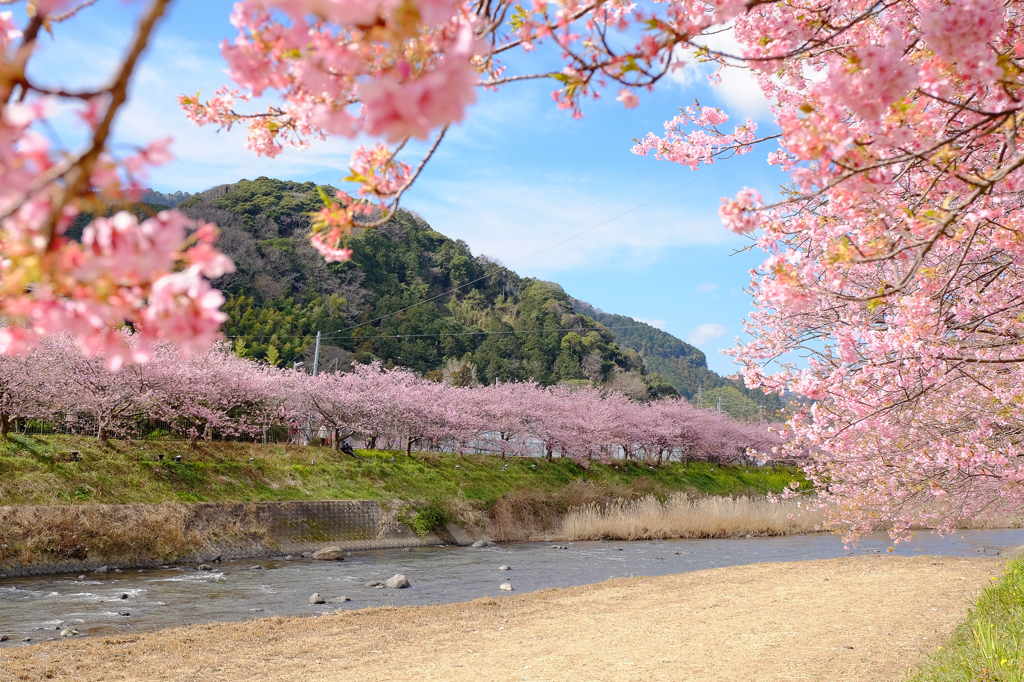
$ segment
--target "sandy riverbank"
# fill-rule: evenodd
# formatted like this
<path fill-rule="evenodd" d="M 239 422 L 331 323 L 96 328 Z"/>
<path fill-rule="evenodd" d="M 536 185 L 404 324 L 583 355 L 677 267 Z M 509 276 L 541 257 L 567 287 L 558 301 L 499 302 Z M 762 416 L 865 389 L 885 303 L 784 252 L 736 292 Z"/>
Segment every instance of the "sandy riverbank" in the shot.
<path fill-rule="evenodd" d="M 857 680 L 900 680 L 964 618 L 974 595 L 1003 567 L 1002 559 L 868 556 L 794 563 L 759 564 L 651 578 L 619 579 L 595 585 L 438 606 L 363 610 L 302 619 L 269 618 L 244 623 L 186 627 L 137 636 L 82 639 L 0 650 L 0 680 L 72 679 L 77 680 L 336 680 L 341 681 L 432 680 L 485 682 L 515 680 Z"/>

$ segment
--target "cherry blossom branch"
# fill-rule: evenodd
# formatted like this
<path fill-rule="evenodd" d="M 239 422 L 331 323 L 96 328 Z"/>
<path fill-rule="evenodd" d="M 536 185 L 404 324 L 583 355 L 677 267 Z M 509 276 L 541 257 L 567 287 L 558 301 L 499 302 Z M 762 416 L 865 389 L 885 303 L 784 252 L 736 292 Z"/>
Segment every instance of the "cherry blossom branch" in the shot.
<path fill-rule="evenodd" d="M 91 6 L 96 4 L 99 0 L 85 0 L 73 8 L 72 8 L 60 14 L 49 16 L 48 20 L 53 23 L 59 23 L 67 20 L 73 17 L 83 10 Z"/>
<path fill-rule="evenodd" d="M 446 125 L 440 132 L 433 143 L 416 168 L 405 182 L 394 195 L 391 206 L 387 213 L 380 219 L 372 222 L 360 223 L 359 226 L 365 228 L 373 228 L 385 225 L 393 218 L 398 208 L 401 197 L 412 185 L 421 173 L 438 148 L 448 129 Z"/>

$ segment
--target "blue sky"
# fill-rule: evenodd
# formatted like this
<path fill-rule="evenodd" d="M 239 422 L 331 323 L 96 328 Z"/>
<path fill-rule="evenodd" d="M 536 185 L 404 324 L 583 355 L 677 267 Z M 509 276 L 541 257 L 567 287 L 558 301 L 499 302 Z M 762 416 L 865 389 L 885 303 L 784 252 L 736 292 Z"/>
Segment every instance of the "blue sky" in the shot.
<path fill-rule="evenodd" d="M 526 275 L 556 281 L 571 294 L 604 310 L 647 320 L 703 349 L 713 370 L 729 374 L 736 368 L 718 351 L 731 345 L 751 304 L 745 288 L 749 270 L 762 260 L 756 253 L 730 255 L 748 242 L 723 230 L 716 213 L 721 199 L 748 185 L 770 195 L 785 178 L 764 163 L 768 148 L 697 171 L 629 153 L 633 138 L 663 131 L 663 122 L 699 96 L 702 104 L 720 105 L 735 118 L 753 117 L 764 126 L 771 125 L 767 107 L 753 83 L 741 73 L 730 73 L 720 88 L 709 88 L 702 73 L 689 68 L 642 97 L 640 108 L 626 111 L 609 90 L 600 101 L 586 103 L 582 121 L 554 108 L 549 82 L 514 84 L 496 93 L 483 93 L 465 121 L 454 129 L 404 202 L 440 231 Z M 215 185 L 263 176 L 340 185 L 354 141 L 333 138 L 304 152 L 289 151 L 274 160 L 257 158 L 245 149 L 243 132 L 222 133 L 189 125 L 174 102 L 178 93 L 208 93 L 228 82 L 218 43 L 234 34 L 228 20 L 231 4 L 222 0 L 176 0 L 133 81 L 130 104 L 117 122 L 116 139 L 123 144 L 138 144 L 172 135 L 175 161 L 152 172 L 149 185 L 161 191 L 201 191 Z M 54 29 L 56 40 L 43 48 L 29 71 L 39 81 L 79 88 L 105 80 L 123 49 L 139 4 L 104 0 Z M 58 118 L 55 129 L 64 145 L 73 147 L 82 131 L 67 114 Z M 515 68 L 542 70 L 542 56 L 517 60 Z"/>

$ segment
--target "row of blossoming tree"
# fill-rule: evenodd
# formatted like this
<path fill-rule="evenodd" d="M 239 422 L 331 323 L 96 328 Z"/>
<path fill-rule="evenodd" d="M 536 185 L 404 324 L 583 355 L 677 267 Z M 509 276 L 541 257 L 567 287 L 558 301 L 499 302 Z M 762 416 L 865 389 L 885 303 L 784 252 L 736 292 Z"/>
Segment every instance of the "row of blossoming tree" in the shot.
<path fill-rule="evenodd" d="M 737 354 L 749 385 L 801 394 L 814 400 L 791 420 L 795 447 L 810 447 L 823 456 L 809 470 L 832 520 L 850 529 L 851 537 L 888 523 L 897 537 L 913 523 L 952 528 L 961 519 L 1024 504 L 1024 233 L 1021 191 L 1024 186 L 1024 2 L 1015 0 L 665 0 L 639 4 L 624 0 L 244 0 L 231 15 L 239 35 L 223 49 L 234 85 L 208 99 L 181 97 L 187 115 L 200 124 L 248 126 L 250 149 L 270 157 L 333 135 L 378 138 L 381 143 L 356 150 L 348 177 L 382 213 L 365 215 L 369 205 L 330 197 L 312 225 L 312 243 L 329 261 L 349 258 L 345 240 L 356 219 L 384 222 L 454 123 L 462 120 L 479 87 L 500 88 L 531 78 L 551 79 L 557 104 L 578 116 L 583 101 L 610 85 L 627 108 L 673 70 L 695 60 L 751 70 L 772 107 L 775 126 L 762 136 L 751 120 L 729 129 L 726 113 L 698 105 L 667 122 L 664 135 L 644 137 L 635 151 L 692 167 L 772 144 L 769 161 L 791 175 L 792 182 L 774 199 L 745 188 L 720 211 L 728 229 L 751 237 L 767 259 L 752 276 L 756 310 Z M 0 331 L 0 353 L 22 352 L 48 332 L 71 330 L 90 354 L 103 351 L 111 364 L 146 358 L 152 343 L 162 340 L 201 347 L 217 332 L 221 297 L 206 282 L 231 267 L 215 250 L 210 226 L 190 233 L 181 218 L 169 212 L 140 223 L 127 217 L 94 221 L 78 244 L 63 235 L 73 215 L 131 196 L 145 167 L 168 160 L 165 141 L 117 155 L 110 151 L 111 130 L 139 57 L 171 0 L 149 0 L 107 87 L 71 92 L 36 81 L 28 68 L 43 32 L 92 5 L 64 0 L 31 0 L 20 30 L 9 12 L 0 13 L 0 96 L 0 254 L 0 314 L 19 323 Z M 90 133 L 82 150 L 57 149 L 43 132 L 55 100 L 76 104 Z M 129 349 L 107 330 L 127 319 L 138 325 L 144 342 Z M 707 36 L 732 30 L 734 49 L 714 50 Z M 420 164 L 407 163 L 414 139 L 431 140 Z M 537 69 L 526 58 L 501 63 L 513 49 L 532 53 Z M 246 110 L 253 97 L 270 104 L 263 111 Z"/>
<path fill-rule="evenodd" d="M 502 455 L 568 457 L 580 463 L 617 458 L 639 459 L 653 463 L 669 459 L 734 461 L 779 445 L 777 435 L 766 426 L 742 423 L 708 410 L 697 409 L 684 400 L 669 400 L 640 405 L 619 394 L 578 387 L 542 387 L 531 382 L 464 388 L 427 380 L 401 369 L 384 370 L 379 364 L 357 365 L 353 372 L 314 375 L 272 367 L 235 356 L 226 344 L 216 344 L 207 352 L 184 357 L 170 344 L 154 345 L 152 362 L 124 366 L 112 373 L 102 356 L 86 356 L 68 334 L 45 337 L 31 354 L 0 358 L 0 431 L 6 437 L 16 420 L 41 420 L 64 429 L 94 432 L 100 439 L 133 434 L 141 423 L 156 423 L 195 443 L 200 437 L 260 437 L 273 427 L 296 425 L 300 434 L 322 437 L 336 449 L 346 438 L 358 438 L 371 447 L 494 453 Z M 123 347 L 133 348 L 139 339 L 126 336 Z"/>

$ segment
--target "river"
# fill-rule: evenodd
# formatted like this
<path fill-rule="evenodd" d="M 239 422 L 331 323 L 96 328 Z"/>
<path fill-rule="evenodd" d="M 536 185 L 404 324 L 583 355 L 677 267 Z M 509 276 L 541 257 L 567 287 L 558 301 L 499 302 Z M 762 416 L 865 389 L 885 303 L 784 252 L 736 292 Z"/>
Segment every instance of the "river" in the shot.
<path fill-rule="evenodd" d="M 87 636 L 150 631 L 187 624 L 245 620 L 254 617 L 316 615 L 328 610 L 446 603 L 511 594 L 498 588 L 508 581 L 517 593 L 593 583 L 616 577 L 653 576 L 762 562 L 797 561 L 886 552 L 892 545 L 884 535 L 869 537 L 853 550 L 845 550 L 840 539 L 827 533 L 779 537 L 657 541 L 557 543 L 558 549 L 543 543 L 513 543 L 481 548 L 447 546 L 353 552 L 342 562 L 274 559 L 248 560 L 213 564 L 213 571 L 199 571 L 195 565 L 178 565 L 120 573 L 0 578 L 0 634 L 10 637 L 1 647 L 57 639 L 62 628 L 72 627 Z M 1005 547 L 1024 544 L 1024 529 L 963 531 L 944 538 L 919 532 L 913 541 L 891 548 L 896 555 L 994 556 Z M 406 575 L 412 586 L 404 590 L 370 587 L 371 582 L 383 581 L 397 573 Z M 311 606 L 308 599 L 315 591 L 328 600 L 347 595 L 349 602 Z M 504 564 L 512 570 L 498 570 Z"/>

